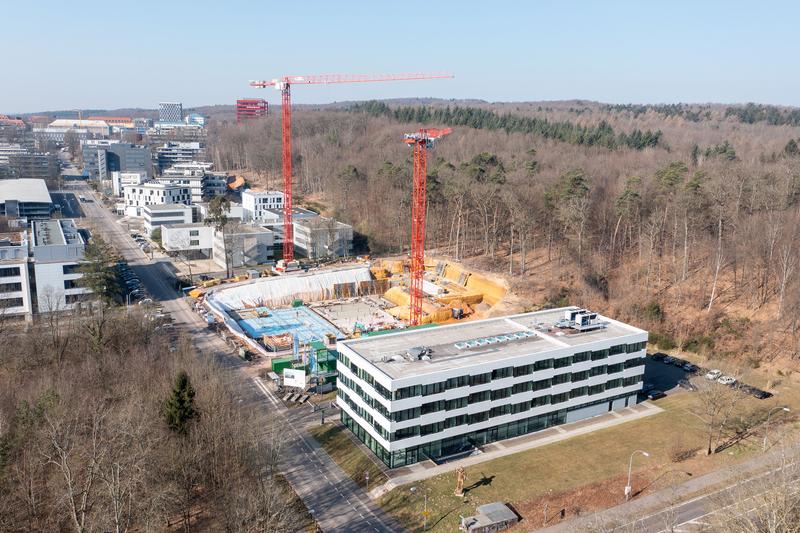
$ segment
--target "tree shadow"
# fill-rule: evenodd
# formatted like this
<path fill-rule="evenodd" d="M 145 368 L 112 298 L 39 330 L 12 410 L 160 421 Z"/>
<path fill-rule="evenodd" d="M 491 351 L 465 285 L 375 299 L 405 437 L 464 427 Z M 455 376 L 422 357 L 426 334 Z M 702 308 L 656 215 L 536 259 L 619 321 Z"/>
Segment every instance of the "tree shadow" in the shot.
<path fill-rule="evenodd" d="M 473 490 L 483 486 L 491 486 L 492 483 L 495 476 L 493 475 L 487 477 L 485 474 L 481 473 L 481 477 L 479 480 L 468 486 L 463 488 L 464 495 Z"/>

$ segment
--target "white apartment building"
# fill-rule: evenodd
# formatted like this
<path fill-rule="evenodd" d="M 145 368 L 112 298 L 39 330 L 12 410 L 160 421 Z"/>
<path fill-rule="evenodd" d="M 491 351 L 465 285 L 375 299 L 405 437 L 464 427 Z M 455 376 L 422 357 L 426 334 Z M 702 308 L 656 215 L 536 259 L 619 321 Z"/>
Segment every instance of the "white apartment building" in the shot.
<path fill-rule="evenodd" d="M 78 231 L 72 219 L 51 220 L 32 221 L 31 228 L 31 250 L 34 262 L 33 266 L 36 283 L 36 302 L 38 313 L 57 312 L 73 309 L 77 304 L 91 298 L 91 290 L 78 286 L 77 280 L 83 276 L 78 270 L 79 264 L 84 255 L 85 241 Z"/>
<path fill-rule="evenodd" d="M 283 192 L 277 191 L 258 191 L 249 189 L 242 192 L 242 206 L 245 216 L 245 221 L 263 222 L 274 220 L 274 214 L 269 211 L 283 209 L 284 203 L 284 196 Z"/>
<path fill-rule="evenodd" d="M 124 193 L 124 188 L 128 186 L 144 184 L 148 179 L 146 174 L 141 172 L 127 172 L 113 171 L 111 174 L 112 190 L 114 195 L 118 197 L 122 197 Z"/>
<path fill-rule="evenodd" d="M 28 261 L 29 246 L 27 232 L 26 231 L 0 234 L 0 319 L 15 317 L 29 317 L 32 313 L 32 307 Z"/>
<path fill-rule="evenodd" d="M 190 188 L 185 186 L 161 183 L 151 181 L 138 186 L 129 186 L 124 188 L 125 208 L 126 215 L 136 217 L 141 216 L 141 208 L 149 205 L 180 204 L 191 205 L 191 192 Z"/>
<path fill-rule="evenodd" d="M 165 225 L 176 224 L 189 224 L 193 222 L 193 207 L 189 205 L 179 204 L 160 204 L 156 205 L 147 205 L 141 208 L 141 212 L 144 228 L 148 235 L 152 234 L 153 230 L 161 227 Z"/>
<path fill-rule="evenodd" d="M 437 460 L 463 453 L 480 446 L 634 405 L 642 388 L 647 331 L 574 307 L 570 307 L 342 341 L 336 345 L 339 353 L 337 405 L 341 408 L 341 421 L 391 469 L 429 459 Z"/>

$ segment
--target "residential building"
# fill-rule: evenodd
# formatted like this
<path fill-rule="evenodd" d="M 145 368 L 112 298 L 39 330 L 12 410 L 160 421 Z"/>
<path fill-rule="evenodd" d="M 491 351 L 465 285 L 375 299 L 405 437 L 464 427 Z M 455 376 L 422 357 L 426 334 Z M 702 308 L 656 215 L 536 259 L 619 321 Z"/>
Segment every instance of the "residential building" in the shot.
<path fill-rule="evenodd" d="M 152 120 L 145 118 L 133 118 L 133 127 L 137 134 L 141 135 L 145 135 L 150 127 L 152 127 Z"/>
<path fill-rule="evenodd" d="M 220 268 L 225 268 L 225 261 L 226 253 L 233 268 L 262 264 L 274 258 L 274 234 L 270 230 L 257 226 L 233 223 L 228 225 L 224 232 L 214 232 L 212 253 L 214 261 Z"/>
<path fill-rule="evenodd" d="M 154 157 L 154 161 L 159 173 L 163 173 L 163 171 L 180 163 L 190 163 L 203 160 L 205 155 L 203 145 L 199 142 L 190 142 L 170 141 L 165 143 L 155 151 Z"/>
<path fill-rule="evenodd" d="M 588 418 L 635 404 L 642 388 L 647 331 L 574 307 L 555 309 L 338 342 L 338 398 L 342 422 L 391 469 L 428 459 L 441 460 L 493 442 Z"/>
<path fill-rule="evenodd" d="M 27 231 L 18 232 L 0 233 L 0 320 L 13 317 L 30 317 L 33 311 L 31 295 L 29 269 L 29 245 Z"/>
<path fill-rule="evenodd" d="M 0 216 L 11 218 L 42 219 L 49 218 L 52 211 L 52 201 L 44 179 L 5 179 L 0 181 Z"/>
<path fill-rule="evenodd" d="M 183 113 L 182 104 L 175 102 L 163 102 L 159 104 L 159 122 L 168 123 L 182 123 L 184 118 Z"/>
<path fill-rule="evenodd" d="M 151 159 L 150 150 L 146 147 L 128 143 L 123 143 L 117 140 L 87 140 L 81 143 L 84 168 L 90 178 L 103 180 L 108 179 L 108 172 L 133 172 L 144 173 L 147 177 L 150 173 Z"/>
<path fill-rule="evenodd" d="M 68 219 L 52 220 L 34 220 L 31 225 L 31 249 L 36 289 L 36 305 L 39 313 L 58 312 L 72 309 L 77 305 L 91 298 L 91 289 L 79 286 L 78 281 L 83 275 L 77 270 L 84 255 L 86 243 L 72 220 Z"/>
<path fill-rule="evenodd" d="M 247 120 L 262 118 L 268 115 L 268 103 L 263 99 L 258 98 L 256 99 L 238 99 L 236 102 L 236 118 L 237 124 Z"/>
<path fill-rule="evenodd" d="M 178 185 L 159 183 L 150 181 L 141 185 L 132 185 L 124 188 L 125 207 L 125 211 L 128 216 L 141 216 L 141 208 L 150 205 L 179 204 L 191 205 L 191 190 L 187 187 Z"/>
<path fill-rule="evenodd" d="M 242 203 L 246 221 L 263 222 L 273 221 L 275 217 L 273 213 L 270 213 L 270 210 L 282 209 L 284 205 L 284 194 L 280 191 L 247 189 L 241 193 Z"/>
<path fill-rule="evenodd" d="M 332 218 L 318 216 L 311 218 L 293 220 L 294 243 L 296 252 L 310 259 L 319 259 L 352 256 L 353 232 L 352 226 L 339 222 Z"/>
<path fill-rule="evenodd" d="M 189 258 L 195 259 L 212 257 L 214 244 L 214 228 L 210 226 L 200 223 L 193 223 L 189 224 L 173 224 L 161 226 L 161 243 L 163 248 L 168 252 L 177 252 Z"/>
<path fill-rule="evenodd" d="M 0 143 L 0 177 L 7 178 L 40 179 L 46 179 L 57 178 L 59 171 L 57 157 L 53 154 L 34 152 L 18 143 Z"/>
<path fill-rule="evenodd" d="M 242 205 L 231 201 L 229 208 L 226 213 L 227 218 L 232 221 L 236 221 L 241 222 L 245 220 L 244 211 Z M 210 215 L 209 210 L 209 203 L 198 203 L 197 205 L 199 209 L 200 219 L 205 220 Z"/>
<path fill-rule="evenodd" d="M 140 185 L 148 181 L 146 173 L 140 172 L 128 172 L 112 171 L 111 176 L 112 190 L 114 195 L 118 197 L 122 197 L 124 193 L 124 187 L 135 185 Z"/>
<path fill-rule="evenodd" d="M 148 235 L 152 233 L 154 229 L 159 228 L 164 225 L 173 224 L 189 224 L 193 222 L 193 209 L 191 205 L 177 204 L 160 204 L 156 205 L 145 205 L 140 210 L 143 221 L 144 228 Z"/>

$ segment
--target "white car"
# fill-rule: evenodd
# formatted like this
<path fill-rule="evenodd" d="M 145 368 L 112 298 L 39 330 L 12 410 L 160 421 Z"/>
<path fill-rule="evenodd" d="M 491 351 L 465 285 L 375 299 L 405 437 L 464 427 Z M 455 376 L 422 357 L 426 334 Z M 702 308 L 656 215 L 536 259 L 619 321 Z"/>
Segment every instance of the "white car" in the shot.
<path fill-rule="evenodd" d="M 729 376 L 723 376 L 717 379 L 717 381 L 721 384 L 725 385 L 732 386 L 737 382 L 736 378 Z"/>
<path fill-rule="evenodd" d="M 716 380 L 722 376 L 722 372 L 721 371 L 717 369 L 713 369 L 708 372 L 705 376 L 707 379 L 712 380 Z"/>

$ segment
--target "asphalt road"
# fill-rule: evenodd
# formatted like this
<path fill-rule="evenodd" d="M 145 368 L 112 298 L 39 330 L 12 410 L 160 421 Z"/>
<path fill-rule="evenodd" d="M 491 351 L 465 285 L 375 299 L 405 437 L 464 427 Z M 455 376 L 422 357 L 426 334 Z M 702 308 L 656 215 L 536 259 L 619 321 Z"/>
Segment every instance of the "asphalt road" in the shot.
<path fill-rule="evenodd" d="M 79 201 L 75 193 L 68 191 L 55 191 L 50 193 L 53 203 L 61 206 L 61 213 L 63 218 L 78 218 L 85 217 Z"/>
<path fill-rule="evenodd" d="M 188 333 L 201 354 L 213 357 L 225 368 L 231 371 L 238 388 L 240 405 L 244 408 L 255 408 L 264 415 L 265 435 L 269 426 L 279 429 L 284 440 L 282 471 L 298 495 L 316 519 L 321 529 L 326 532 L 387 533 L 404 531 L 348 477 L 307 432 L 303 411 L 288 410 L 258 378 L 253 378 L 245 372 L 247 366 L 222 339 L 208 329 L 203 319 L 192 310 L 173 285 L 175 279 L 166 260 L 153 262 L 138 247 L 112 214 L 98 201 L 82 204 L 86 216 L 95 223 L 96 227 L 127 261 L 151 296 L 173 317 L 175 326 Z M 89 197 L 93 193 L 82 183 L 74 186 L 76 193 Z"/>

